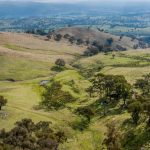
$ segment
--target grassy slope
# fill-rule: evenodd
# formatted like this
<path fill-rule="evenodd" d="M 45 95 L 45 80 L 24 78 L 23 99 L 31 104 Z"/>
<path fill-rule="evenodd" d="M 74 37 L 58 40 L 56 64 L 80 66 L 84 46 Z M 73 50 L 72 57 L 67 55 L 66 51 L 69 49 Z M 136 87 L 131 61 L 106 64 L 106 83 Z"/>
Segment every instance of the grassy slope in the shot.
<path fill-rule="evenodd" d="M 8 117 L 5 119 L 0 118 L 0 128 L 10 129 L 17 120 L 24 118 L 31 118 L 35 121 L 44 120 L 52 121 L 52 125 L 56 128 L 60 128 L 66 132 L 68 136 L 68 141 L 59 147 L 62 150 L 66 149 L 71 150 L 97 150 L 102 149 L 102 143 L 106 129 L 105 125 L 113 119 L 117 121 L 119 126 L 125 119 L 127 119 L 130 117 L 128 113 L 116 114 L 115 110 L 108 116 L 104 118 L 100 118 L 97 116 L 93 119 L 88 129 L 82 132 L 77 131 L 72 129 L 70 126 L 71 123 L 78 118 L 73 112 L 74 109 L 80 106 L 84 106 L 95 101 L 92 99 L 88 100 L 87 94 L 84 89 L 91 84 L 75 70 L 67 70 L 63 72 L 57 74 L 53 80 L 60 81 L 63 86 L 63 89 L 70 92 L 73 96 L 77 98 L 77 101 L 71 104 L 68 104 L 69 107 L 58 111 L 45 112 L 44 110 L 34 110 L 33 107 L 38 104 L 41 99 L 39 89 L 39 82 L 45 79 L 49 79 L 49 76 L 55 74 L 50 69 L 54 62 L 49 55 L 53 53 L 49 50 L 37 50 L 32 47 L 28 48 L 29 46 L 27 43 L 27 41 L 20 46 L 24 48 L 15 47 L 14 45 L 19 44 L 14 40 L 10 46 L 3 42 L 2 47 L 7 47 L 10 51 L 6 53 L 0 49 L 0 66 L 1 70 L 0 77 L 0 95 L 4 95 L 9 100 L 7 106 L 2 109 L 8 113 Z M 135 79 L 140 77 L 144 74 L 150 72 L 150 65 L 148 60 L 147 60 L 150 53 L 148 49 L 144 51 L 129 51 L 125 52 L 117 53 L 115 59 L 112 59 L 112 54 L 105 55 L 101 54 L 88 58 L 83 58 L 75 63 L 79 65 L 83 71 L 90 68 L 97 68 L 97 66 L 101 66 L 101 62 L 104 67 L 101 72 L 108 74 L 120 74 L 124 75 L 129 81 L 133 83 Z M 23 55 L 19 55 L 16 51 L 20 52 L 23 54 L 22 51 L 26 53 L 34 54 L 35 56 L 27 58 Z M 3 81 L 8 78 L 13 78 L 17 80 L 23 80 L 14 83 Z M 72 56 L 68 55 L 66 58 L 68 62 L 73 61 Z M 43 55 L 42 59 L 38 59 L 37 53 Z M 58 48 L 58 54 L 53 55 L 57 58 L 60 52 Z M 65 52 L 65 47 L 70 48 L 74 48 L 69 46 L 65 45 L 64 50 Z M 83 48 L 75 48 L 74 52 L 76 49 L 80 50 Z M 17 55 L 11 55 L 12 51 Z M 55 50 L 57 44 L 55 43 Z M 26 43 L 28 45 L 25 49 Z M 70 52 L 74 54 L 73 50 Z"/>
<path fill-rule="evenodd" d="M 114 59 L 112 57 L 112 53 L 110 53 L 106 55 L 102 53 L 92 57 L 86 58 L 84 58 L 75 63 L 75 65 L 79 66 L 80 69 L 83 70 L 98 68 L 99 66 L 103 66 L 103 68 L 102 70 L 98 70 L 105 74 L 111 74 L 120 75 L 124 75 L 128 81 L 132 83 L 136 81 L 135 80 L 139 78 L 143 75 L 149 73 L 150 73 L 150 60 L 149 56 L 150 54 L 150 50 L 148 49 L 146 50 L 137 50 L 139 51 L 132 50 L 124 52 L 116 52 L 115 55 L 116 55 Z"/>

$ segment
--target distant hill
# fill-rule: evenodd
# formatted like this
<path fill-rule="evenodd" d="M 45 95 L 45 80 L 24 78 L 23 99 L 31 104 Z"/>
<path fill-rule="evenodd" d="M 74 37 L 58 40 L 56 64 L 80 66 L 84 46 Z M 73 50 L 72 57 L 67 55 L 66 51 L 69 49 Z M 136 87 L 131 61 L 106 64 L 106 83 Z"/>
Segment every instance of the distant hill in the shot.
<path fill-rule="evenodd" d="M 74 41 L 78 40 L 82 40 L 84 44 L 88 42 L 87 41 L 91 44 L 93 44 L 93 42 L 97 42 L 97 44 L 102 45 L 107 45 L 107 42 L 111 42 L 110 45 L 111 49 L 118 50 L 133 49 L 141 48 L 145 48 L 146 46 L 146 44 L 136 39 L 124 36 L 119 36 L 113 35 L 97 29 L 97 30 L 92 29 L 88 28 L 74 27 L 66 27 L 68 28 L 64 28 L 54 31 L 55 32 L 51 34 L 54 36 L 56 36 L 60 34 L 62 37 L 66 37 L 68 36 L 74 40 Z M 111 39 L 112 41 L 110 41 Z"/>

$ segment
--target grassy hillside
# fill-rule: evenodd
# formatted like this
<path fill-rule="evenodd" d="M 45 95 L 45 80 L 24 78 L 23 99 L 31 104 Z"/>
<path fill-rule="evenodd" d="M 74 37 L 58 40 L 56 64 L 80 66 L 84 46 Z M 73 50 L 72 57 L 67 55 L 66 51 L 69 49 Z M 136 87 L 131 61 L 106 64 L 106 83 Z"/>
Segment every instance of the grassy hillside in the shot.
<path fill-rule="evenodd" d="M 89 127 L 82 131 L 76 130 L 71 125 L 81 120 L 81 116 L 76 114 L 75 111 L 78 107 L 91 106 L 101 111 L 101 107 L 97 103 L 96 98 L 89 98 L 89 94 L 85 91 L 91 84 L 88 77 L 90 77 L 96 72 L 100 72 L 105 74 L 124 75 L 127 80 L 132 84 L 137 79 L 143 75 L 150 72 L 150 49 L 142 50 L 131 50 L 123 52 L 115 52 L 115 57 L 113 58 L 111 53 L 101 53 L 95 56 L 89 57 L 76 57 L 83 53 L 84 47 L 69 44 L 63 41 L 59 42 L 53 41 L 46 41 L 41 37 L 35 37 L 32 35 L 9 33 L 2 33 L 0 36 L 0 69 L 1 67 L 0 76 L 0 95 L 4 96 L 8 99 L 8 103 L 6 107 L 4 107 L 0 113 L 0 128 L 6 128 L 7 130 L 11 129 L 16 121 L 25 118 L 30 118 L 37 122 L 42 120 L 45 121 L 51 121 L 54 128 L 63 130 L 67 135 L 68 140 L 58 148 L 61 150 L 67 149 L 68 150 L 100 150 L 104 147 L 102 143 L 105 136 L 106 128 L 106 124 L 114 120 L 117 122 L 119 129 L 126 132 L 127 128 L 124 122 L 131 117 L 127 111 L 119 112 L 119 104 L 115 107 L 110 109 L 110 113 L 105 117 L 101 117 L 101 112 L 99 111 L 91 120 Z M 58 81 L 62 84 L 63 90 L 69 92 L 76 100 L 73 102 L 66 105 L 66 107 L 57 111 L 47 111 L 38 107 L 39 103 L 41 100 L 41 92 L 43 88 L 39 85 L 41 80 Z M 130 129 L 135 130 L 136 138 L 126 146 L 126 150 L 132 150 L 136 147 L 135 143 L 146 146 L 149 140 L 144 133 L 144 128 L 145 124 L 142 124 L 136 127 L 131 124 Z M 64 58 L 67 63 L 66 70 L 60 72 L 52 71 L 51 69 L 57 58 Z M 6 119 L 1 116 L 3 112 L 7 113 Z M 17 82 L 9 82 L 8 79 L 13 79 Z"/>
<path fill-rule="evenodd" d="M 106 54 L 102 53 L 98 54 L 98 55 L 86 58 L 81 59 L 78 61 L 74 63 L 74 66 L 80 69 L 83 73 L 86 71 L 92 70 L 98 72 L 100 71 L 101 72 L 105 74 L 124 75 L 128 81 L 132 83 L 137 79 L 141 77 L 141 76 L 145 74 L 150 73 L 150 57 L 149 59 L 150 50 L 148 49 L 144 50 L 131 50 L 123 52 L 114 52 Z M 115 58 L 112 57 L 113 54 L 115 54 Z"/>

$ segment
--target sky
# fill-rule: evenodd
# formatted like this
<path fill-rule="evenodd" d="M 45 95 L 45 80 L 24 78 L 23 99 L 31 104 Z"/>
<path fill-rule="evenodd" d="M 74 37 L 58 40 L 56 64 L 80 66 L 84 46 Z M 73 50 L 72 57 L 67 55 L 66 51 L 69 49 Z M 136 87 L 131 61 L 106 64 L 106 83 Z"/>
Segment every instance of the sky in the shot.
<path fill-rule="evenodd" d="M 111 2 L 117 2 L 115 1 L 120 2 L 124 2 L 122 3 L 126 2 L 124 3 L 129 2 L 150 2 L 150 0 L 0 0 L 1 1 L 25 1 L 40 2 L 51 2 L 64 3 L 64 2 L 67 3 L 71 3 L 86 2 L 108 2 L 106 1 Z"/>

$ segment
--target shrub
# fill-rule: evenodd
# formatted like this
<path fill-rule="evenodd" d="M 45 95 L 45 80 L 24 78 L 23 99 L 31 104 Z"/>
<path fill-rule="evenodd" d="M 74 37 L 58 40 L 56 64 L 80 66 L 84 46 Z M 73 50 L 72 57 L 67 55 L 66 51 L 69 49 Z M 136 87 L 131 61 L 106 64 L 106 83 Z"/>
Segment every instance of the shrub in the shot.
<path fill-rule="evenodd" d="M 72 127 L 75 131 L 76 130 L 82 131 L 88 128 L 89 126 L 90 121 L 85 117 L 81 117 L 81 118 L 77 120 L 72 123 Z"/>
<path fill-rule="evenodd" d="M 91 119 L 92 116 L 93 118 L 94 114 L 94 110 L 92 108 L 88 107 L 81 107 L 79 108 L 75 111 L 76 113 L 85 117 L 90 121 Z"/>
<path fill-rule="evenodd" d="M 59 58 L 59 60 L 58 58 L 55 62 L 56 65 L 60 67 L 64 67 L 66 63 L 65 63 L 64 59 Z"/>

